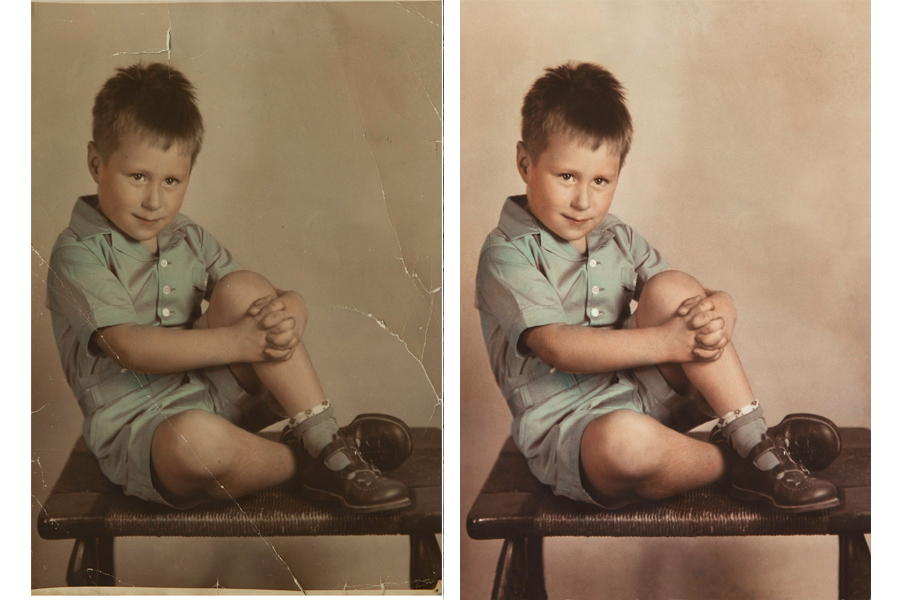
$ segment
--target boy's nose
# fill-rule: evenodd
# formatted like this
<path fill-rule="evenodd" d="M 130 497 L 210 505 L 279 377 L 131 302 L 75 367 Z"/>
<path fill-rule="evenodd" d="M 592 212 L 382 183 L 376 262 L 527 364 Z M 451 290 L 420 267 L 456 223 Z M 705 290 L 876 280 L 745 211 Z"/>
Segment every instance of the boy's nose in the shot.
<path fill-rule="evenodd" d="M 587 190 L 578 189 L 575 192 L 571 203 L 572 207 L 581 210 L 587 210 L 590 206 L 590 202 Z"/>
<path fill-rule="evenodd" d="M 147 210 L 155 211 L 162 207 L 161 194 L 161 190 L 153 186 L 149 187 L 141 206 Z"/>

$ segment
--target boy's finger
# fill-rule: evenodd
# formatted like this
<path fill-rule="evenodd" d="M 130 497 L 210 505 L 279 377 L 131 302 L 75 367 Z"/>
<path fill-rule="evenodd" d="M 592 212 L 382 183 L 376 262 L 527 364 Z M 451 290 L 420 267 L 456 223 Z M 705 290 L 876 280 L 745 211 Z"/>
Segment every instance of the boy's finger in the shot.
<path fill-rule="evenodd" d="M 689 313 L 691 309 L 701 298 L 701 296 L 694 296 L 696 297 L 689 298 L 683 301 L 676 311 L 679 316 L 685 316 Z"/>
<path fill-rule="evenodd" d="M 273 312 L 265 315 L 260 322 L 263 329 L 269 329 L 273 327 L 285 319 L 285 312 Z"/>
<path fill-rule="evenodd" d="M 715 317 L 710 320 L 702 326 L 698 328 L 700 333 L 707 334 L 723 330 L 725 325 L 724 318 L 720 317 Z M 709 312 L 704 314 L 710 314 Z"/>
<path fill-rule="evenodd" d="M 271 313 L 276 312 L 282 311 L 286 308 L 282 301 L 276 299 L 265 304 L 260 308 L 259 314 L 264 316 Z"/>
<path fill-rule="evenodd" d="M 693 329 L 698 330 L 708 325 L 714 318 L 714 314 L 707 311 L 705 312 L 701 312 L 689 317 L 689 326 Z"/>
<path fill-rule="evenodd" d="M 248 310 L 248 314 L 252 316 L 258 315 L 261 310 L 266 303 L 270 301 L 271 296 L 266 296 L 258 299 L 253 302 Z"/>
<path fill-rule="evenodd" d="M 268 329 L 270 334 L 279 334 L 292 331 L 295 327 L 295 321 L 293 317 L 288 317 L 283 319 Z"/>
<path fill-rule="evenodd" d="M 266 348 L 263 353 L 266 357 L 276 361 L 283 361 L 289 359 L 294 352 L 293 348 L 285 350 L 279 350 L 271 348 Z"/>
<path fill-rule="evenodd" d="M 267 335 L 266 340 L 269 345 L 278 349 L 284 349 L 296 347 L 299 342 L 299 338 L 295 335 L 293 331 L 289 330 L 290 331 Z"/>

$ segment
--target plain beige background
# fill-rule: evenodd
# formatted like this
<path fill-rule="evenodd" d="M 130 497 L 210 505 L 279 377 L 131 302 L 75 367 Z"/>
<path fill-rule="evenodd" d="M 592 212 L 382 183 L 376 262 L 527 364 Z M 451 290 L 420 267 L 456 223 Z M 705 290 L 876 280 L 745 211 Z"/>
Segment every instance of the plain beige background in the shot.
<path fill-rule="evenodd" d="M 44 303 L 47 258 L 57 234 L 67 226 L 76 196 L 96 192 L 85 165 L 93 97 L 115 68 L 139 61 L 170 61 L 196 85 L 207 134 L 182 210 L 236 254 L 243 265 L 267 275 L 277 286 L 300 291 L 311 312 L 305 341 L 341 424 L 364 412 L 390 412 L 413 426 L 441 427 L 442 330 L 441 181 L 442 148 L 441 3 L 377 3 L 181 4 L 105 5 L 77 4 L 32 4 L 32 356 L 32 587 L 62 586 L 72 542 L 41 540 L 33 525 L 74 441 L 80 434 L 81 415 L 63 377 Z M 392 589 L 408 587 L 408 540 L 404 537 L 343 538 L 198 539 L 190 540 L 120 538 L 115 542 L 119 585 L 294 589 L 292 575 L 307 589 Z"/>
<path fill-rule="evenodd" d="M 514 165 L 521 98 L 543 69 L 571 59 L 593 61 L 608 67 L 626 87 L 636 132 L 611 210 L 650 239 L 672 266 L 697 276 L 707 287 L 730 291 L 740 312 L 734 342 L 771 425 L 790 412 L 819 412 L 844 425 L 870 426 L 870 14 L 868 1 L 644 2 L 463 2 L 461 8 L 461 292 L 461 524 L 509 431 L 510 415 L 491 375 L 474 303 L 474 279 L 480 245 L 497 221 L 504 197 L 525 192 Z M 837 595 L 837 538 L 615 539 L 556 538 L 545 541 L 547 588 L 551 598 L 829 598 Z M 489 596 L 501 542 L 473 541 L 463 534 L 461 541 L 462 588 L 465 599 Z"/>

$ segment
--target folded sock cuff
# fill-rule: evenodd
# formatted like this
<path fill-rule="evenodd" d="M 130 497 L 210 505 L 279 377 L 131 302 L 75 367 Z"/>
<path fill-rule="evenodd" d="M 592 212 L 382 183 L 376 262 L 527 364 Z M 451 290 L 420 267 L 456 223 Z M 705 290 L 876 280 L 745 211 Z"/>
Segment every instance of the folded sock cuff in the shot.
<path fill-rule="evenodd" d="M 309 416 L 305 413 L 301 413 L 290 420 L 288 426 L 295 436 L 299 437 L 306 431 L 325 421 L 330 419 L 334 420 L 334 410 L 327 402 L 322 404 L 326 407 L 320 411 L 313 410 L 313 414 Z M 298 421 L 298 417 L 303 419 Z"/>

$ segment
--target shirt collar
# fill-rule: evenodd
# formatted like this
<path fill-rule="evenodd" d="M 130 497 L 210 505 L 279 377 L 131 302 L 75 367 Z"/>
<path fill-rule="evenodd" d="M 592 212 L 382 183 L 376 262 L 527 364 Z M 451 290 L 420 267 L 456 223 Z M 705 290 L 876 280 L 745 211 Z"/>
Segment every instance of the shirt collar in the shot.
<path fill-rule="evenodd" d="M 547 229 L 526 209 L 527 199 L 525 195 L 508 197 L 502 210 L 498 228 L 511 240 L 537 234 L 541 247 L 556 255 L 570 259 L 581 260 L 585 258 L 570 244 Z M 589 253 L 603 246 L 612 238 L 612 233 L 609 229 L 620 222 L 618 218 L 608 213 L 603 222 L 587 235 Z"/>
<path fill-rule="evenodd" d="M 101 213 L 98 207 L 98 197 L 94 195 L 79 197 L 73 210 L 69 225 L 70 229 L 82 240 L 102 235 L 110 236 L 113 247 L 135 258 L 143 260 L 155 260 L 156 258 L 139 242 L 127 236 L 120 231 Z M 166 249 L 184 237 L 184 232 L 180 230 L 185 224 L 190 223 L 189 219 L 179 214 L 176 218 L 158 237 L 159 249 Z"/>

